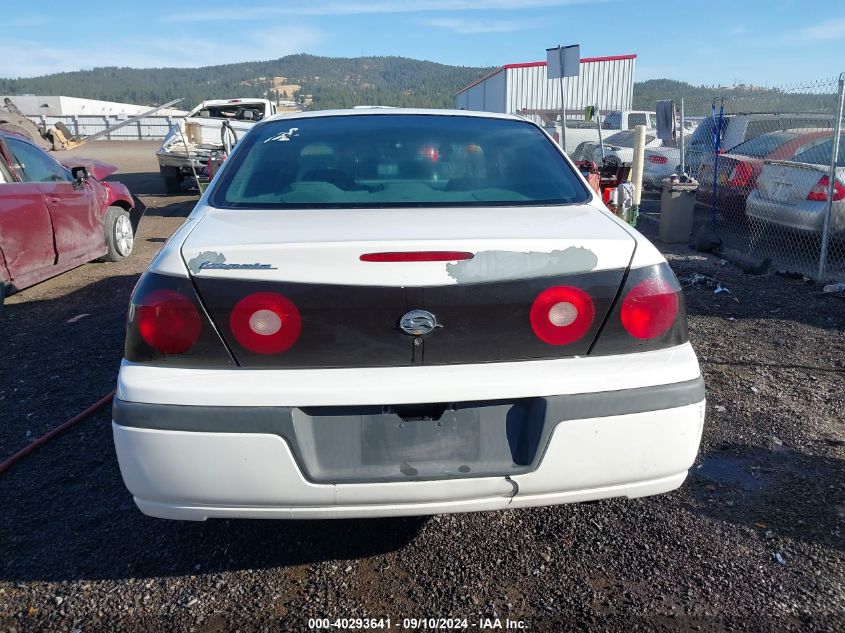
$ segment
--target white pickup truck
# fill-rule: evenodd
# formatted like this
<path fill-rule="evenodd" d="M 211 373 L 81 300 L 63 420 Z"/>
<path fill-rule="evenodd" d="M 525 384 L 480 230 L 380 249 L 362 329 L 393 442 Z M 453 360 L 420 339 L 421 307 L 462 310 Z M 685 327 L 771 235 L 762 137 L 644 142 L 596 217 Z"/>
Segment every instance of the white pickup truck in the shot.
<path fill-rule="evenodd" d="M 656 113 L 652 111 L 626 110 L 608 112 L 602 116 L 601 125 L 603 138 L 620 131 L 631 130 L 638 125 L 645 125 L 648 130 L 656 130 Z M 598 126 L 596 120 L 590 121 L 567 119 L 566 124 L 567 128 L 564 135 L 558 122 L 546 130 L 557 139 L 565 138 L 564 150 L 571 155 L 582 142 L 599 143 Z"/>
<path fill-rule="evenodd" d="M 208 177 L 208 162 L 214 153 L 225 154 L 257 122 L 276 113 L 276 106 L 270 100 L 255 98 L 236 98 L 204 101 L 188 113 L 185 118 L 172 128 L 156 155 L 167 193 L 177 193 L 185 176 L 192 179 L 196 176 L 203 179 Z"/>

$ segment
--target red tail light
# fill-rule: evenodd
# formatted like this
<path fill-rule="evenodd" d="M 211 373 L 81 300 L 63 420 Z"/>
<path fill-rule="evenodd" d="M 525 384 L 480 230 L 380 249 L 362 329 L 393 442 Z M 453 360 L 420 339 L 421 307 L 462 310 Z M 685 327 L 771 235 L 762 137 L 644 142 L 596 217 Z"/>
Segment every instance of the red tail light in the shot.
<path fill-rule="evenodd" d="M 828 193 L 830 181 L 828 175 L 823 175 L 816 185 L 812 188 L 807 197 L 807 201 L 819 201 L 826 202 L 828 199 Z M 839 201 L 845 198 L 845 185 L 835 179 L 834 187 L 833 201 Z"/>
<path fill-rule="evenodd" d="M 531 308 L 529 317 L 532 328 L 538 338 L 551 345 L 565 345 L 573 343 L 583 337 L 590 328 L 595 316 L 594 302 L 588 293 L 574 286 L 556 286 L 545 290 L 538 295 Z"/>
<path fill-rule="evenodd" d="M 425 146 L 419 150 L 419 154 L 425 158 L 433 162 L 437 162 L 439 159 L 439 153 L 438 149 L 432 146 Z"/>
<path fill-rule="evenodd" d="M 241 299 L 234 307 L 230 316 L 230 328 L 237 342 L 249 351 L 259 354 L 274 354 L 286 351 L 297 341 L 301 332 L 301 317 L 298 309 L 290 300 L 280 294 L 269 292 L 258 292 Z"/>
<path fill-rule="evenodd" d="M 415 251 L 413 252 L 386 252 L 368 253 L 360 255 L 360 261 L 369 262 L 423 262 L 446 261 L 455 261 L 472 259 L 475 255 L 471 252 L 451 251 Z"/>
<path fill-rule="evenodd" d="M 162 289 L 153 291 L 145 296 L 134 306 L 138 331 L 145 342 L 159 352 L 165 354 L 180 354 L 185 352 L 197 342 L 202 329 L 200 316 L 193 302 L 183 295 L 175 291 Z"/>
<path fill-rule="evenodd" d="M 674 323 L 678 313 L 678 298 L 675 291 L 667 284 L 661 280 L 653 279 L 647 279 L 634 286 L 624 299 L 622 304 L 620 317 L 625 330 L 635 338 L 648 339 L 659 337 L 668 331 Z"/>
<path fill-rule="evenodd" d="M 656 164 L 665 164 L 668 162 L 668 158 L 665 156 L 651 154 L 646 156 L 646 160 L 651 163 Z"/>
<path fill-rule="evenodd" d="M 754 171 L 753 167 L 750 163 L 739 161 L 732 171 L 727 182 L 728 185 L 734 187 L 747 187 L 753 184 Z"/>

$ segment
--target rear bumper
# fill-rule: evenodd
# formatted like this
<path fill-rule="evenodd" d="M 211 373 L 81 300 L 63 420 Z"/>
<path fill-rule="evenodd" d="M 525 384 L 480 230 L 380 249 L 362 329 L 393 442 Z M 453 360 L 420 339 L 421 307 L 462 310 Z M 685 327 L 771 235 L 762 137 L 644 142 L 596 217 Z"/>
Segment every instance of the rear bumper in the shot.
<path fill-rule="evenodd" d="M 637 497 L 669 491 L 680 486 L 698 451 L 704 417 L 703 383 L 700 378 L 680 384 L 622 391 L 547 397 L 545 424 L 547 430 L 531 463 L 496 465 L 502 472 L 465 471 L 461 463 L 464 456 L 447 454 L 434 466 L 443 468 L 439 478 L 417 474 L 430 472 L 427 463 L 389 463 L 393 479 L 355 480 L 366 468 L 355 470 L 355 459 L 344 463 L 356 473 L 350 481 L 333 471 L 334 483 L 313 470 L 325 455 L 313 454 L 314 436 L 307 424 L 280 425 L 290 410 L 265 407 L 193 407 L 174 405 L 147 405 L 116 400 L 113 434 L 122 475 L 139 508 L 147 514 L 164 518 L 198 520 L 215 517 L 314 518 L 389 516 L 459 512 L 546 505 L 614 497 Z M 354 433 L 338 439 L 339 452 L 328 457 L 331 464 L 344 453 L 362 455 L 366 442 L 355 444 Z M 344 418 L 344 424 L 354 427 L 361 422 Z M 484 441 L 497 437 L 493 427 Z"/>
<path fill-rule="evenodd" d="M 208 151 L 199 150 L 196 154 L 189 158 L 187 154 L 176 152 L 170 152 L 158 151 L 157 156 L 160 167 L 169 167 L 178 168 L 186 173 L 191 172 L 191 166 L 192 162 L 195 170 L 203 170 L 207 169 L 207 163 L 209 155 Z"/>
<path fill-rule="evenodd" d="M 822 233 L 827 209 L 827 203 L 821 202 L 804 200 L 794 204 L 764 200 L 753 191 L 746 202 L 746 215 L 768 224 L 772 224 L 808 233 Z M 845 233 L 845 205 L 835 202 L 832 210 L 830 230 L 834 233 L 840 234 Z"/>

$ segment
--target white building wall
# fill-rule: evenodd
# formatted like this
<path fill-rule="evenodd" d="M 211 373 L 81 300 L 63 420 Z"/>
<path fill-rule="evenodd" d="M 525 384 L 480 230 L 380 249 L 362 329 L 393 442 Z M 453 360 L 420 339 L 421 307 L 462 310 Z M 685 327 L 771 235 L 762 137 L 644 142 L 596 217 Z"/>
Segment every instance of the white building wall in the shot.
<path fill-rule="evenodd" d="M 581 62 L 579 76 L 564 79 L 548 80 L 546 65 L 516 65 L 507 68 L 508 81 L 512 88 L 509 93 L 508 112 L 518 113 L 524 110 L 545 110 L 560 109 L 561 93 L 561 80 L 564 88 L 566 110 L 581 110 L 590 105 L 597 105 L 601 110 L 616 109 L 631 109 L 633 95 L 634 59 L 620 59 L 608 61 Z"/>
<path fill-rule="evenodd" d="M 560 110 L 560 80 L 548 80 L 545 61 L 526 64 L 511 64 L 504 67 L 462 90 L 456 96 L 457 108 L 521 114 L 534 110 Z M 635 54 L 615 57 L 582 59 L 579 76 L 563 80 L 567 110 L 582 111 L 587 105 L 597 105 L 601 110 L 630 109 L 632 105 L 635 62 Z"/>

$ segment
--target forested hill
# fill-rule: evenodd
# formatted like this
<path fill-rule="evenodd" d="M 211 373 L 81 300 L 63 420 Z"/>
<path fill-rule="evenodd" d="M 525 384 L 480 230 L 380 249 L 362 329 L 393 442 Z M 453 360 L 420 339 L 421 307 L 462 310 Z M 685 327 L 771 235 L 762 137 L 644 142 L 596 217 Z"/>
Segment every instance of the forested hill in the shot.
<path fill-rule="evenodd" d="M 836 106 L 836 85 L 834 81 L 814 83 L 784 89 L 742 85 L 728 88 L 722 87 L 695 86 L 688 83 L 667 79 L 654 79 L 634 84 L 633 105 L 634 109 L 654 110 L 656 101 L 663 99 L 674 99 L 678 103 L 682 97 L 685 103 L 685 114 L 689 116 L 705 116 L 711 113 L 713 99 L 724 99 L 725 113 L 748 112 L 797 112 L 827 114 L 834 114 Z"/>
<path fill-rule="evenodd" d="M 462 87 L 481 77 L 490 70 L 486 68 L 453 66 L 399 57 L 334 58 L 297 54 L 274 60 L 191 68 L 157 68 L 141 69 L 109 67 L 20 79 L 0 79 L 0 94 L 62 95 L 150 105 L 160 104 L 181 97 L 185 99 L 180 107 L 191 108 L 204 99 L 265 96 L 303 100 L 311 110 L 369 104 L 417 107 L 454 107 L 454 94 Z M 713 96 L 725 97 L 726 111 L 834 112 L 836 85 L 786 91 L 750 86 L 719 88 L 700 86 L 668 79 L 657 79 L 635 83 L 633 108 L 653 110 L 658 99 L 684 99 L 688 116 L 708 115 Z M 304 98 L 313 95 L 313 103 Z"/>
<path fill-rule="evenodd" d="M 189 108 L 205 99 L 262 96 L 273 90 L 284 99 L 313 94 L 315 109 L 371 104 L 415 107 L 454 107 L 454 92 L 485 74 L 490 69 L 447 65 L 399 57 L 332 58 L 298 54 L 272 60 L 193 68 L 159 68 L 141 69 L 110 67 L 53 74 L 34 78 L 0 79 L 0 94 L 62 95 L 143 104 L 159 104 L 182 96 L 185 100 L 181 106 Z M 285 78 L 285 85 L 275 82 L 273 78 Z"/>

